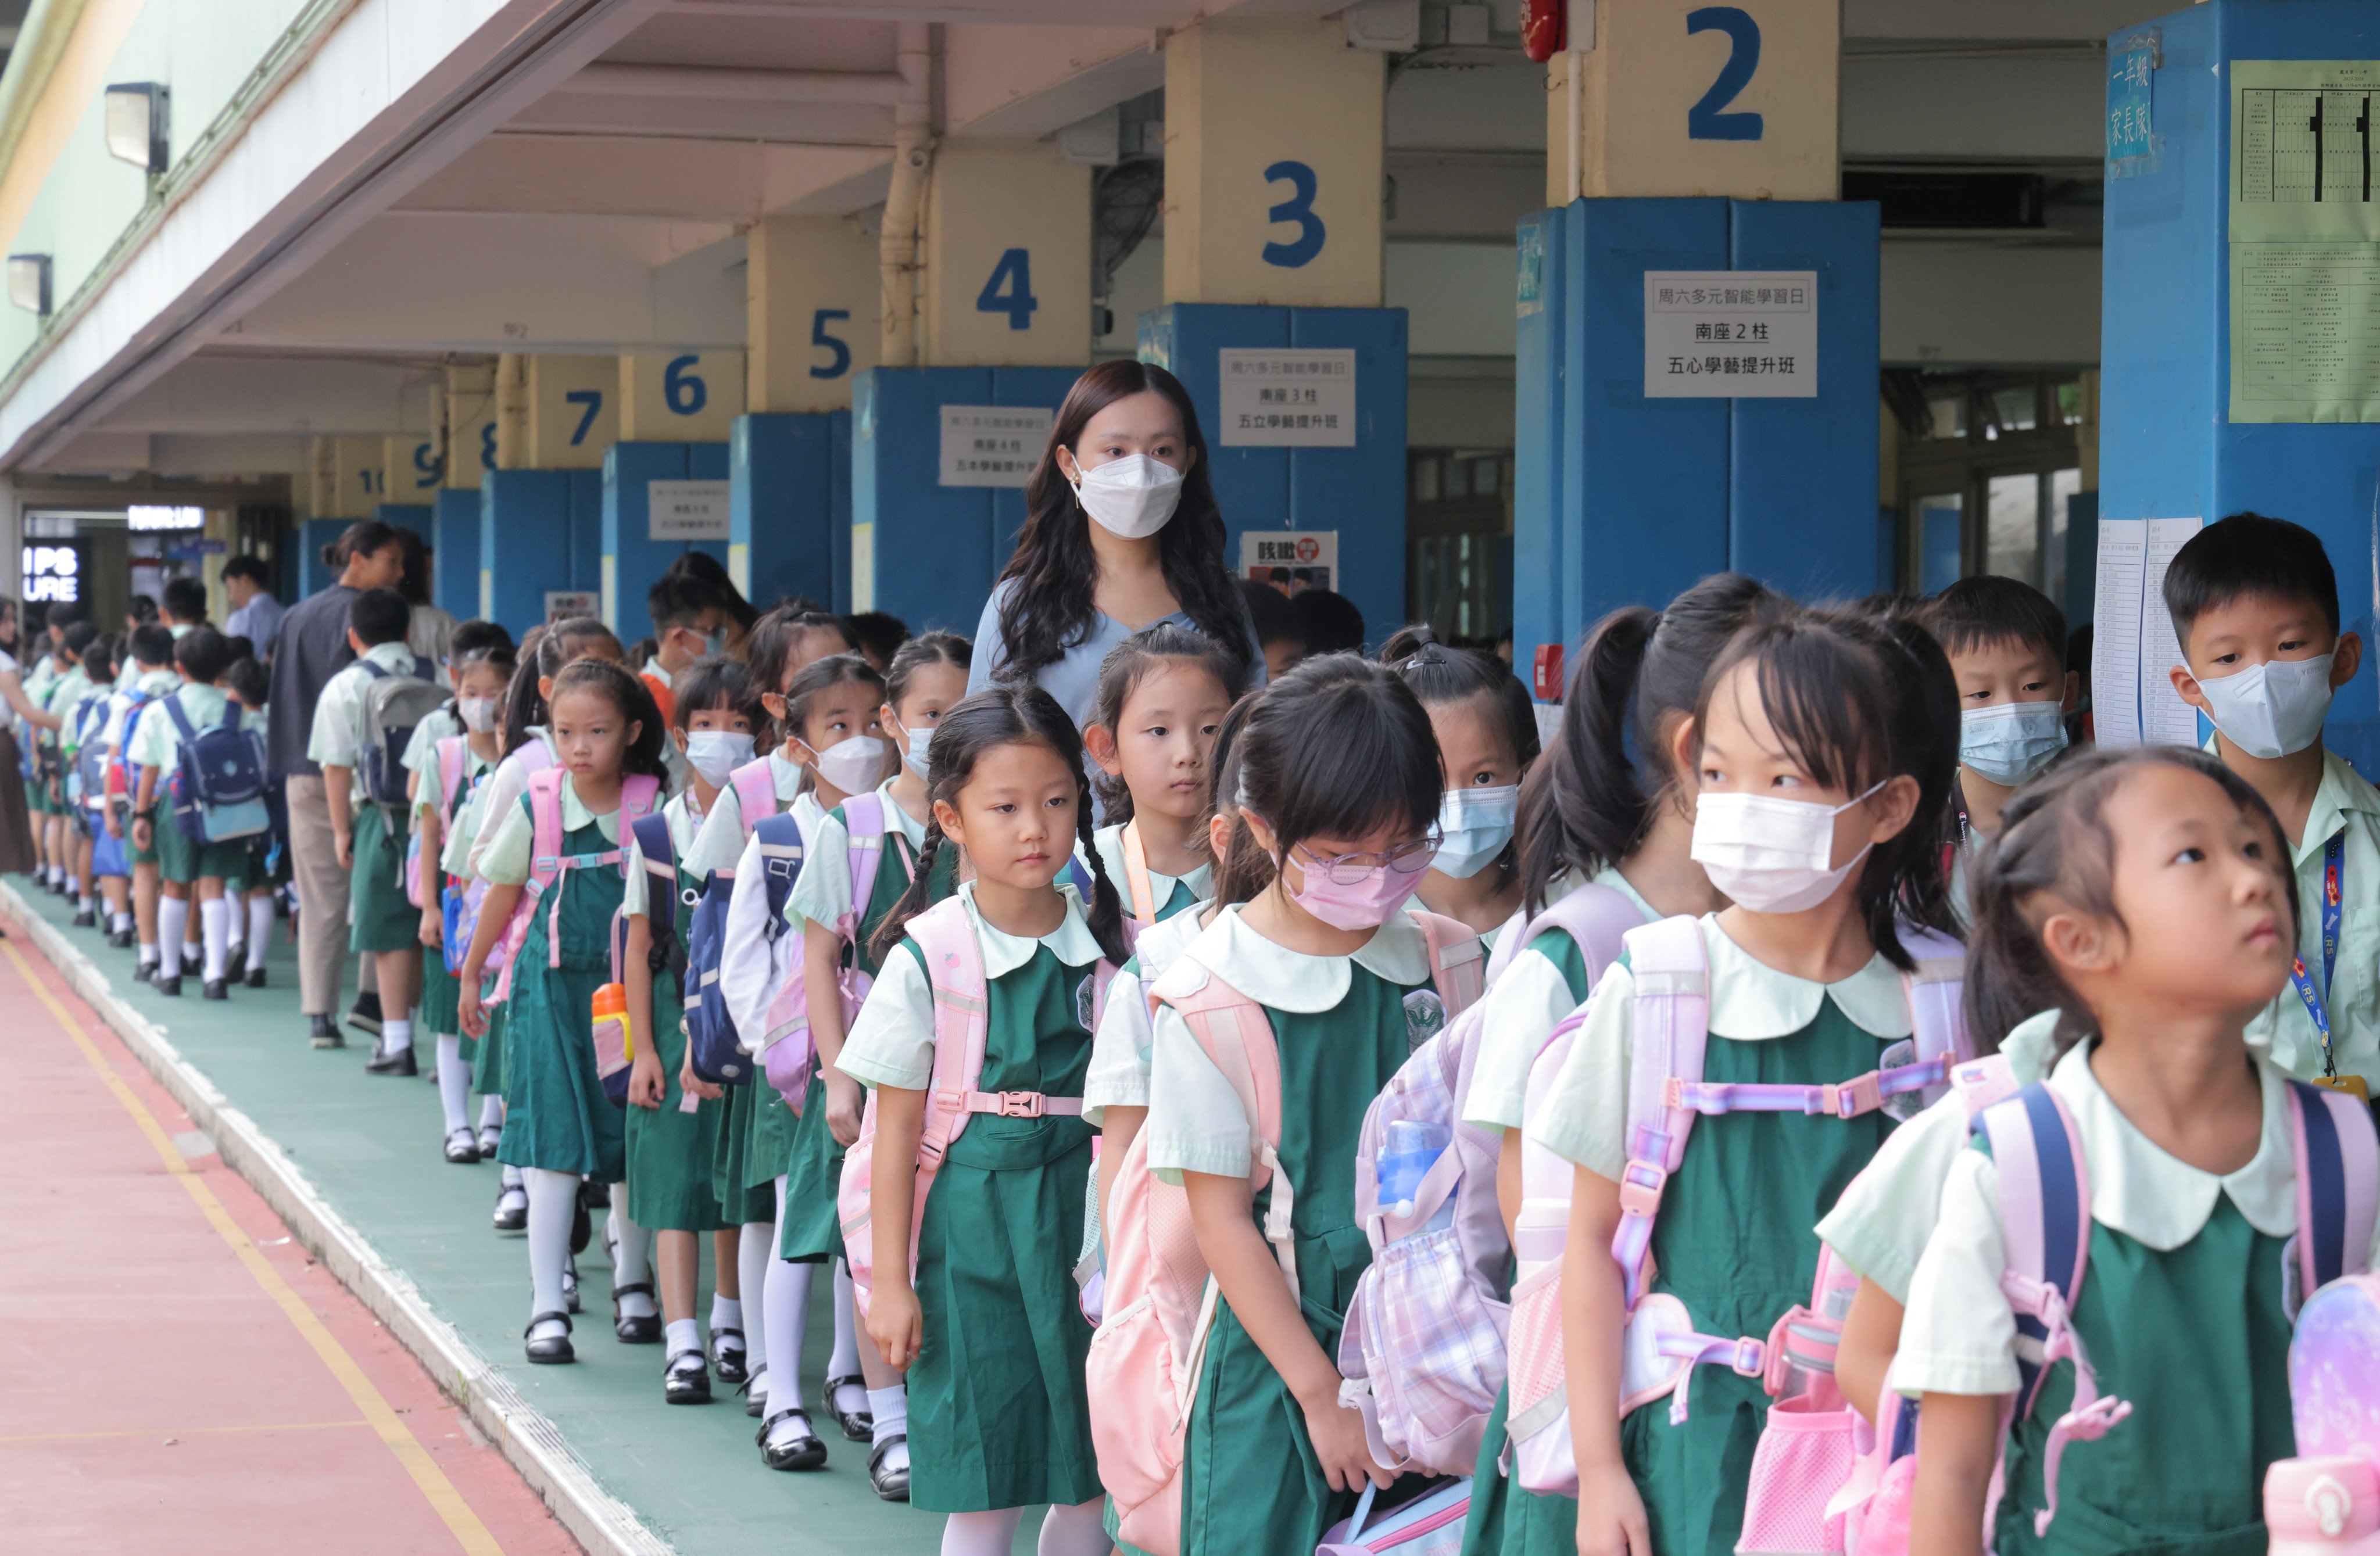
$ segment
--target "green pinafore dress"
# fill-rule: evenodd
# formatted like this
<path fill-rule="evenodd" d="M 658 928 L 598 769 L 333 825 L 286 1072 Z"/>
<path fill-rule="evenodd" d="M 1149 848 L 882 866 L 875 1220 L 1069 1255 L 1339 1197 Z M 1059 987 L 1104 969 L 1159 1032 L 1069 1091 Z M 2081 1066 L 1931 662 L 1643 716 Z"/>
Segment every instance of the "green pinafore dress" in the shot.
<path fill-rule="evenodd" d="M 814 1076 L 800 1116 L 795 1121 L 787 1173 L 787 1190 L 779 1252 L 787 1260 L 809 1263 L 844 1256 L 837 1204 L 845 1152 L 828 1128 L 823 1079 Z M 880 966 L 865 947 L 878 927 L 907 890 L 914 863 L 906 842 L 888 815 L 888 828 L 856 944 L 844 947 L 844 966 L 856 964 L 872 981 Z M 943 849 L 929 875 L 926 907 L 941 902 L 955 890 L 957 850 Z"/>
<path fill-rule="evenodd" d="M 1400 987 L 1352 962 L 1349 992 L 1335 1009 L 1313 1015 L 1269 1009 L 1281 1058 L 1282 1137 L 1277 1155 L 1293 1188 L 1293 1232 L 1303 1315 L 1317 1342 L 1335 1360 L 1347 1305 L 1372 1256 L 1366 1236 L 1355 1218 L 1355 1157 L 1365 1112 L 1413 1051 L 1405 998 L 1428 983 Z M 1310 1446 L 1303 1408 L 1226 1303 L 1219 1302 L 1207 1345 L 1184 1454 L 1183 1556 L 1240 1556 L 1246 1552 L 1310 1552 L 1329 1526 L 1351 1514 L 1358 1496 L 1331 1490 Z M 1260 1224 L 1270 1198 L 1269 1188 L 1257 1194 L 1252 1212 Z M 1402 1482 L 1382 1502 L 1414 1490 Z"/>
<path fill-rule="evenodd" d="M 516 960 L 508 1000 L 504 1059 L 506 1116 L 498 1158 L 504 1164 L 592 1176 L 605 1184 L 625 1178 L 623 1110 L 608 1101 L 595 1067 L 590 1004 L 597 989 L 610 979 L 610 923 L 625 895 L 622 873 L 614 864 L 569 869 L 536 903 Z M 566 831 L 562 850 L 568 855 L 601 854 L 619 848 L 596 824 Z M 549 966 L 555 893 L 560 895 L 560 966 Z"/>
<path fill-rule="evenodd" d="M 2267 1466 L 2296 1452 L 2287 1376 L 2291 1323 L 2283 1305 L 2284 1240 L 2257 1232 L 2226 1194 L 2216 1194 L 2214 1211 L 2194 1239 L 2162 1253 L 2107 1225 L 2093 1224 L 2087 1270 L 2072 1319 L 2103 1394 L 2129 1401 L 2133 1412 L 2097 1441 L 2070 1442 L 2060 1462 L 2058 1510 L 2045 1538 L 2034 1536 L 2034 1514 L 2044 1507 L 2043 1456 L 2050 1427 L 2071 1405 L 2072 1369 L 2055 1366 L 2033 1411 L 2012 1429 L 2004 1458 L 2007 1492 L 1998 1510 L 1996 1549 L 2004 1556 L 2110 1556 L 2122 1551 L 2159 1556 L 2262 1556 L 2267 1548 L 2262 1490 Z"/>
<path fill-rule="evenodd" d="M 460 1034 L 459 1007 L 460 982 L 446 967 L 444 951 L 438 947 L 424 947 L 422 983 L 416 1018 L 418 1026 L 435 1035 Z M 450 835 L 471 780 L 489 769 L 488 766 L 467 750 L 465 780 L 455 794 L 443 796 L 442 837 Z M 434 894 L 430 911 L 443 915 L 447 888 L 447 875 L 437 861 L 425 855 L 419 862 L 424 894 Z M 476 1060 L 480 1043 L 465 1033 L 461 1038 L 460 1055 L 467 1064 Z M 425 783 L 436 775 L 435 766 L 424 777 Z"/>
<path fill-rule="evenodd" d="M 652 1009 L 638 1039 L 652 1041 L 664 1078 L 664 1092 L 659 1110 L 629 1105 L 625 1117 L 625 1157 L 630 1217 L 642 1226 L 660 1230 L 710 1232 L 729 1226 L 713 1186 L 712 1166 L 728 1100 L 690 1097 L 679 1084 L 686 1046 L 681 983 L 674 965 L 652 974 Z M 676 878 L 682 890 L 698 887 L 681 868 Z M 676 912 L 681 934 L 687 914 L 681 901 Z"/>
<path fill-rule="evenodd" d="M 1078 1116 L 1008 1117 L 978 1114 L 953 1144 L 928 1200 L 919 1236 L 916 1289 L 922 1312 L 923 1345 L 907 1372 L 913 1506 L 930 1512 L 957 1513 L 1087 1502 L 1101 1493 L 1089 1432 L 1084 1370 L 1092 1331 L 1081 1312 L 1072 1268 L 1081 1240 L 1094 1130 Z M 1093 967 L 1069 968 L 1045 945 L 1024 965 L 990 981 L 982 1091 L 1036 1091 L 1051 1097 L 1080 1097 L 1092 1043 L 1084 1015 Z M 904 940 L 894 954 L 923 957 L 914 940 Z"/>
<path fill-rule="evenodd" d="M 1797 1114 L 1738 1113 L 1696 1120 L 1680 1168 L 1670 1179 L 1650 1241 L 1657 1289 L 1683 1301 L 1699 1333 L 1765 1338 L 1779 1317 L 1809 1296 L 1820 1248 L 1814 1226 L 1879 1148 L 1894 1121 L 1876 1111 L 1850 1120 Z M 1654 1547 L 1665 1556 L 1731 1556 L 1739 1538 L 1751 1465 L 1770 1403 L 1759 1378 L 1743 1378 L 1722 1365 L 1693 1369 L 1687 1422 L 1672 1426 L 1667 1397 L 1637 1408 L 1621 1423 L 1621 1453 L 1645 1506 Z M 1707 1041 L 1704 1077 L 1711 1082 L 1812 1084 L 1841 1081 L 1876 1068 L 1887 1040 L 1862 1030 L 1828 996 L 1810 1023 L 1785 1037 L 1735 1041 L 1714 1030 Z M 1558 1517 L 1531 1516 L 1526 1551 L 1571 1550 L 1575 1521 L 1554 1535 Z"/>

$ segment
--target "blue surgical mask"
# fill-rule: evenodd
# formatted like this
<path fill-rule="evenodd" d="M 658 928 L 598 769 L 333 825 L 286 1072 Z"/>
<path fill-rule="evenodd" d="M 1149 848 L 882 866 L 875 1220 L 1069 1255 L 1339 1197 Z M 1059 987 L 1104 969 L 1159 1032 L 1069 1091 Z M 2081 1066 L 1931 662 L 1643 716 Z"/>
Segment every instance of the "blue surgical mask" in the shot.
<path fill-rule="evenodd" d="M 1993 783 L 2012 787 L 2022 784 L 2046 768 L 2069 743 L 2062 713 L 2057 701 L 2008 702 L 1972 709 L 1962 714 L 1960 759 L 1962 766 Z"/>
<path fill-rule="evenodd" d="M 932 726 L 907 730 L 905 759 L 909 767 L 922 778 L 929 771 L 929 749 L 933 732 Z"/>
<path fill-rule="evenodd" d="M 1513 837 L 1517 817 L 1518 786 L 1449 790 L 1443 794 L 1439 822 L 1442 839 L 1432 867 L 1449 877 L 1469 878 L 1503 853 Z"/>

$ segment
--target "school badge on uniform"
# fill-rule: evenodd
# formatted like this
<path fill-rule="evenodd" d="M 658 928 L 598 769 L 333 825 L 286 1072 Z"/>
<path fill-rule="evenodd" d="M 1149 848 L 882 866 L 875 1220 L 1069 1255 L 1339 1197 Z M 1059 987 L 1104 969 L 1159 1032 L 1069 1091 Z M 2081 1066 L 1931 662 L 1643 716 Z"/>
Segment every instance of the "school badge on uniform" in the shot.
<path fill-rule="evenodd" d="M 1408 995 L 1402 999 L 1410 1050 L 1416 1050 L 1446 1026 L 1446 1015 L 1442 1001 L 1435 989 L 1421 989 Z"/>

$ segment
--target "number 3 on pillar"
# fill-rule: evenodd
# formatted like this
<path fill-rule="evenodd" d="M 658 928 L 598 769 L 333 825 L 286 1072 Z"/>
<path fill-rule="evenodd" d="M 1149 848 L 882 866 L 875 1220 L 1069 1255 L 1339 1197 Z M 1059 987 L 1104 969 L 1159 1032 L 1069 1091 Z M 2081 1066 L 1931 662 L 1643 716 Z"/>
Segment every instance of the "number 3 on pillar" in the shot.
<path fill-rule="evenodd" d="M 1269 165 L 1262 174 L 1268 185 L 1286 182 L 1292 188 L 1291 198 L 1270 206 L 1267 217 L 1271 223 L 1295 223 L 1300 233 L 1293 242 L 1267 241 L 1260 253 L 1266 264 L 1285 268 L 1303 268 L 1323 250 L 1327 235 L 1325 224 L 1313 208 L 1318 188 L 1317 175 L 1308 163 L 1286 159 Z"/>

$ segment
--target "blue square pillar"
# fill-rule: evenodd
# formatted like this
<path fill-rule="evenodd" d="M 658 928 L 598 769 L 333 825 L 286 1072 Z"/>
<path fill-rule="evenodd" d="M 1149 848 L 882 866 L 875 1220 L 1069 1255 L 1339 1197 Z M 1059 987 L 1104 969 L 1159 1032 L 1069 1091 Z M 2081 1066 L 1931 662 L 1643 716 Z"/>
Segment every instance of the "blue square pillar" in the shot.
<path fill-rule="evenodd" d="M 698 549 L 725 563 L 730 550 L 726 540 L 690 541 L 650 538 L 650 482 L 657 480 L 726 480 L 729 445 L 719 443 L 639 442 L 616 442 L 607 451 L 602 467 L 598 573 L 604 621 L 626 642 L 645 635 L 650 626 L 647 600 L 650 587 L 678 557 Z"/>
<path fill-rule="evenodd" d="M 996 576 L 1006 562 L 1023 516 L 1022 493 L 1009 488 L 940 485 L 941 410 L 944 405 L 1036 407 L 1054 412 L 1080 369 L 1018 368 L 869 368 L 855 380 L 851 449 L 852 609 L 883 609 L 903 620 L 915 633 L 941 627 L 972 634 Z"/>
<path fill-rule="evenodd" d="M 336 542 L 354 521 L 347 519 L 310 519 L 300 523 L 297 538 L 298 598 L 309 597 L 335 581 L 338 573 L 324 561 L 324 549 Z"/>
<path fill-rule="evenodd" d="M 839 412 L 747 414 L 734 420 L 728 448 L 731 523 L 726 561 L 731 576 L 747 597 L 764 608 L 779 599 L 796 595 L 848 609 L 849 509 L 847 475 L 840 484 L 844 506 L 837 513 L 837 445 L 847 466 L 849 412 Z"/>
<path fill-rule="evenodd" d="M 479 573 L 481 494 L 476 489 L 451 489 L 439 492 L 432 509 L 431 542 L 432 549 L 433 602 L 459 619 L 473 619 L 480 611 Z"/>
<path fill-rule="evenodd" d="M 1227 530 L 1227 565 L 1239 573 L 1241 536 L 1250 530 L 1330 530 L 1338 533 L 1339 573 L 1332 585 L 1362 611 L 1369 641 L 1383 642 L 1405 619 L 1405 512 L 1407 331 L 1403 309 L 1305 308 L 1177 303 L 1141 316 L 1140 357 L 1172 371 L 1192 396 L 1208 445 L 1210 476 Z M 1222 351 L 1343 349 L 1354 352 L 1355 441 L 1352 447 L 1226 444 L 1221 401 Z"/>
<path fill-rule="evenodd" d="M 568 561 L 566 577 L 553 578 L 550 570 L 544 588 L 565 588 L 577 592 L 599 594 L 602 586 L 604 476 L 601 469 L 576 469 L 555 473 L 565 477 L 565 508 L 568 529 Z"/>
<path fill-rule="evenodd" d="M 517 637 L 545 620 L 544 593 L 578 587 L 572 581 L 573 477 L 593 472 L 493 470 L 482 477 L 479 565 L 480 617 L 503 622 Z"/>

